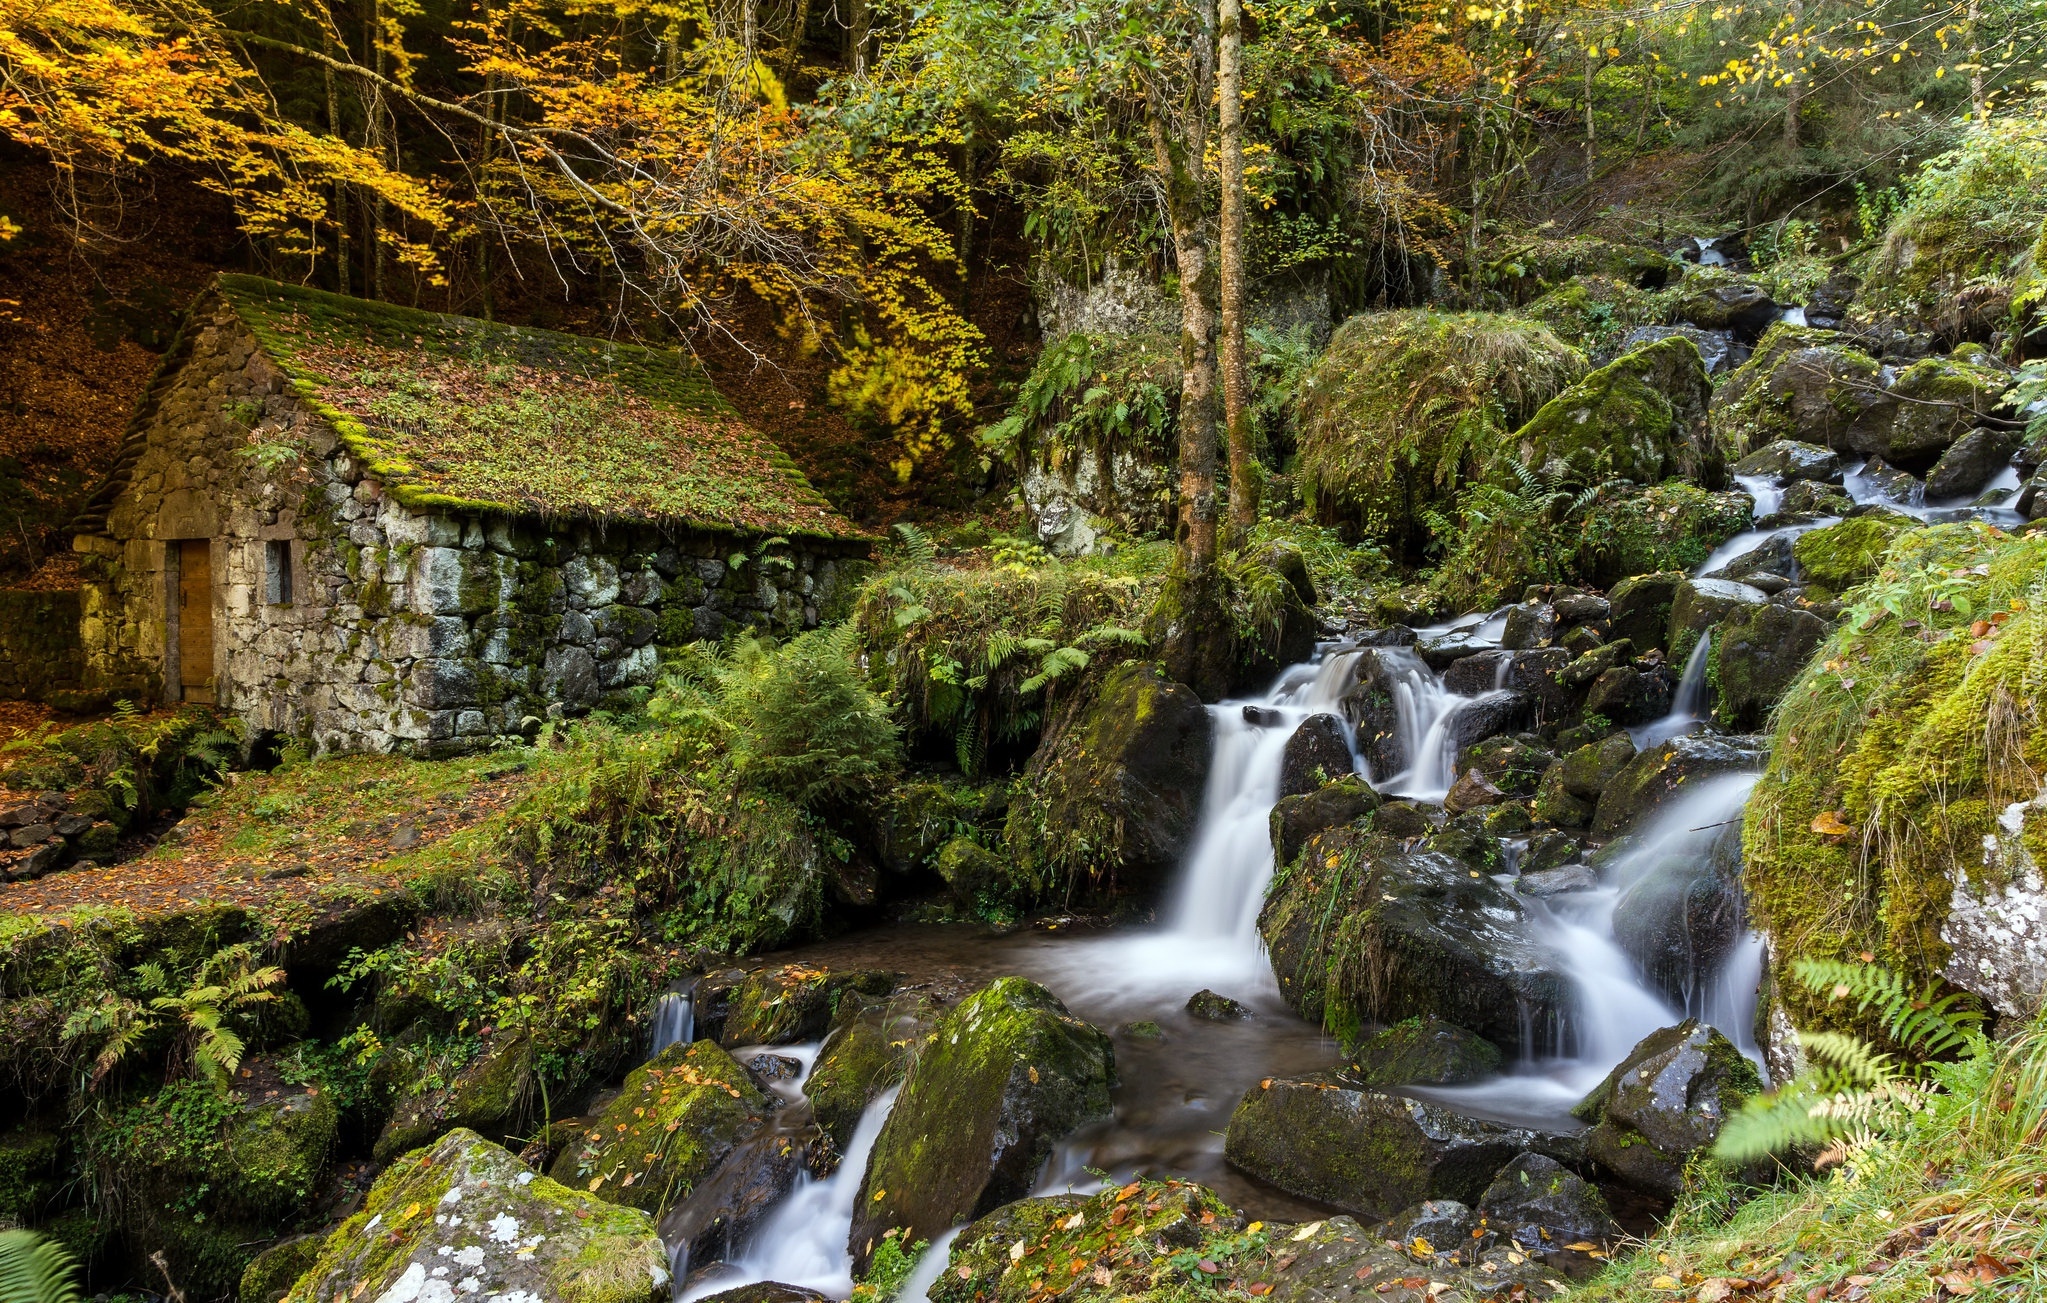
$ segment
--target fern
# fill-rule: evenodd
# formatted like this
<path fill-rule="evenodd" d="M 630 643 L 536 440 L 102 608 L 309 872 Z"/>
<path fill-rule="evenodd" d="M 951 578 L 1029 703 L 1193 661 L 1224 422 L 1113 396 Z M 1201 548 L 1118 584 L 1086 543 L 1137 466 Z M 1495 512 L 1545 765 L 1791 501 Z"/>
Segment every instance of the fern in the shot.
<path fill-rule="evenodd" d="M 910 523 L 905 522 L 894 525 L 894 532 L 900 541 L 904 553 L 912 561 L 921 564 L 928 564 L 935 561 L 938 555 L 937 545 L 925 531 Z"/>
<path fill-rule="evenodd" d="M 31 1231 L 15 1229 L 0 1232 L 0 1303 L 78 1303 L 82 1296 L 74 1276 L 75 1263 L 69 1251 L 59 1244 Z"/>
<path fill-rule="evenodd" d="M 1835 1001 L 1856 1000 L 1858 1014 L 1874 1014 L 1886 1035 L 1904 1051 L 1924 1061 L 1958 1052 L 1967 1045 L 1973 1028 L 1983 1020 L 1980 1012 L 1955 1007 L 1962 998 L 1959 992 L 1937 997 L 1937 983 L 1914 992 L 1900 975 L 1880 966 L 1823 959 L 1805 959 L 1794 962 L 1793 971 L 1804 986 Z"/>

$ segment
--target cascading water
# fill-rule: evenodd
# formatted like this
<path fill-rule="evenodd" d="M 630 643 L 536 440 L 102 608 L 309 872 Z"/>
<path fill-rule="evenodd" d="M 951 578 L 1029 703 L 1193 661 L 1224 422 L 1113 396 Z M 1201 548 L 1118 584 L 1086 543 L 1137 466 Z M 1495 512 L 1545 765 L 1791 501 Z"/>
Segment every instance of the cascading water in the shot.
<path fill-rule="evenodd" d="M 649 1037 L 648 1057 L 652 1058 L 671 1046 L 680 1043 L 688 1043 L 694 1039 L 694 1012 L 693 995 L 689 988 L 664 992 L 656 1001 Z"/>
<path fill-rule="evenodd" d="M 1662 718 L 1629 731 L 1637 749 L 1643 749 L 1657 745 L 1673 737 L 1694 731 L 1704 723 L 1706 676 L 1711 654 L 1712 636 L 1710 631 L 1701 635 L 1688 656 L 1669 713 Z"/>

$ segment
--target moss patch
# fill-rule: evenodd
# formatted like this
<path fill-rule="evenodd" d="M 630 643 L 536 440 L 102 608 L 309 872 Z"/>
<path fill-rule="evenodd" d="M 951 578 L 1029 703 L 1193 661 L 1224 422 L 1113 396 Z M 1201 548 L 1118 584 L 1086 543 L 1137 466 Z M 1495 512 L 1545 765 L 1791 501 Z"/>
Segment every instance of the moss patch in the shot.
<path fill-rule="evenodd" d="M 1592 485 L 1615 477 L 1652 485 L 1670 476 L 1719 477 L 1719 463 L 1704 439 L 1703 423 L 1711 392 L 1697 347 L 1688 338 L 1671 337 L 1643 345 L 1591 373 L 1550 400 L 1514 434 L 1507 448 L 1530 468 L 1563 462 L 1577 483 Z"/>
<path fill-rule="evenodd" d="M 1835 593 L 1846 591 L 1874 575 L 1885 552 L 1900 535 L 1916 527 L 1916 522 L 1907 517 L 1883 512 L 1874 512 L 1800 535 L 1793 544 L 1793 556 L 1807 582 Z"/>
<path fill-rule="evenodd" d="M 686 1193 L 711 1172 L 767 1107 L 767 1101 L 742 1067 L 712 1041 L 673 1046 L 629 1075 L 619 1092 L 578 1143 L 572 1145 L 553 1163 L 550 1175 L 565 1186 L 588 1191 L 607 1201 L 657 1212 Z"/>

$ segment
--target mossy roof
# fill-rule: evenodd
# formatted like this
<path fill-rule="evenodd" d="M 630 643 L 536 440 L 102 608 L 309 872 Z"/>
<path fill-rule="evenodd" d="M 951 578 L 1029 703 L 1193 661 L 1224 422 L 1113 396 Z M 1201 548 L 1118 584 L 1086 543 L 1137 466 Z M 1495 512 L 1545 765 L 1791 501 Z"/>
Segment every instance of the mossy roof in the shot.
<path fill-rule="evenodd" d="M 249 328 L 259 345 L 394 498 L 412 509 L 481 511 L 555 518 L 635 521 L 742 533 L 856 540 L 862 533 L 836 512 L 781 449 L 741 419 L 698 367 L 679 352 L 404 308 L 236 274 L 223 274 L 212 287 Z"/>

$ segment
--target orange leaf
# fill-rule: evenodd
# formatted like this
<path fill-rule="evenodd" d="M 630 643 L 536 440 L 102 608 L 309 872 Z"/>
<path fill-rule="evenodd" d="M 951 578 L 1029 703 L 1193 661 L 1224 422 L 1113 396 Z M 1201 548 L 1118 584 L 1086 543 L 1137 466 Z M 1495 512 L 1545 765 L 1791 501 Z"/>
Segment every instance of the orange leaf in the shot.
<path fill-rule="evenodd" d="M 1854 830 L 1845 822 L 1841 811 L 1824 811 L 1813 819 L 1809 827 L 1812 832 L 1825 836 L 1846 836 Z"/>

